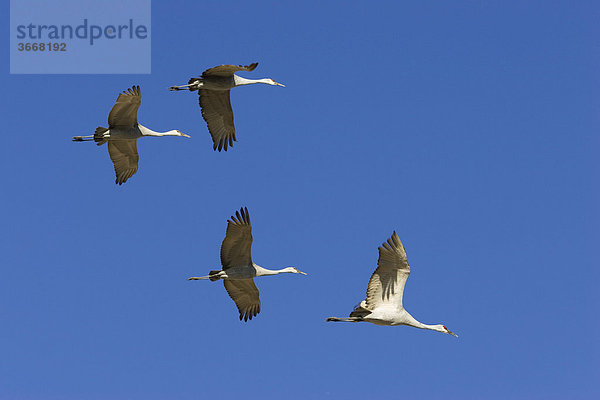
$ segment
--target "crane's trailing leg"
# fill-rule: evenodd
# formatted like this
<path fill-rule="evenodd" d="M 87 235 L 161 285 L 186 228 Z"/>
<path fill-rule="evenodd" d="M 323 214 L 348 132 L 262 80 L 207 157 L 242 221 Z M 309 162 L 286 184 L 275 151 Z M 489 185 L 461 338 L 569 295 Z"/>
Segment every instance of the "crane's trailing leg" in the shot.
<path fill-rule="evenodd" d="M 216 281 L 220 279 L 226 279 L 227 277 L 226 273 L 224 271 L 220 270 L 213 270 L 211 271 L 210 271 L 208 276 L 198 277 L 191 277 L 187 279 L 190 280 L 204 280 L 208 279 L 212 281 Z"/>
<path fill-rule="evenodd" d="M 191 85 L 183 85 L 179 86 L 173 86 L 168 89 L 171 91 L 185 90 L 188 89 Z"/>
<path fill-rule="evenodd" d="M 198 89 L 196 81 L 195 83 L 191 83 L 186 85 L 174 86 L 170 87 L 169 90 L 172 91 L 187 90 L 194 91 Z"/>
<path fill-rule="evenodd" d="M 325 320 L 328 322 L 334 321 L 337 322 L 359 322 L 363 321 L 363 318 L 361 317 L 354 317 L 342 318 L 334 317 L 330 317 Z"/>
<path fill-rule="evenodd" d="M 72 141 L 90 141 L 94 140 L 94 135 L 90 135 L 88 136 L 74 136 L 72 139 Z"/>
<path fill-rule="evenodd" d="M 202 81 L 198 78 L 190 78 L 187 85 L 183 85 L 175 86 L 170 87 L 169 90 L 173 91 L 184 90 L 189 89 L 187 90 L 193 91 L 198 90 L 201 85 L 202 87 Z"/>
<path fill-rule="evenodd" d="M 71 139 L 76 142 L 89 141 L 95 141 L 99 145 L 104 144 L 110 137 L 110 129 L 102 127 L 97 127 L 94 135 L 82 136 L 75 136 Z"/>

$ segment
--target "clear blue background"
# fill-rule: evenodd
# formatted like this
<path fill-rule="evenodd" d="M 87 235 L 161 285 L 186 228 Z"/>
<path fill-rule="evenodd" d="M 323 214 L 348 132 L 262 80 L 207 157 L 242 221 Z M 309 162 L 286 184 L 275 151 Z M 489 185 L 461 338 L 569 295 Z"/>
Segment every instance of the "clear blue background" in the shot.
<path fill-rule="evenodd" d="M 591 399 L 599 396 L 598 235 L 599 9 L 597 2 L 480 1 L 411 3 L 321 2 L 154 2 L 152 26 L 152 75 L 9 75 L 7 56 L 2 77 L 2 223 L 0 298 L 0 399 L 197 399 L 220 398 L 311 399 L 434 398 L 457 399 Z M 421 322 L 445 324 L 461 337 L 403 327 L 325 323 L 326 316 L 346 316 L 362 298 L 377 259 L 377 248 L 395 229 L 404 242 L 413 271 L 405 289 L 405 307 Z M 249 207 L 254 229 L 253 259 L 272 269 L 293 264 L 310 275 L 287 275 L 257 279 L 263 307 L 259 317 L 244 324 L 220 283 L 185 281 L 219 266 L 219 250 L 228 217 L 242 205 Z M 248 78 L 270 77 L 288 86 L 284 88 L 259 85 L 235 89 L 232 94 L 238 140 L 231 151 L 215 153 L 194 93 L 166 90 L 217 64 L 256 62 L 260 65 Z M 139 141 L 140 171 L 121 187 L 114 184 L 114 171 L 105 147 L 69 141 L 72 135 L 91 134 L 96 126 L 103 125 L 118 93 L 134 84 L 142 85 L 141 123 L 155 130 L 179 129 L 193 138 L 144 138 Z"/>

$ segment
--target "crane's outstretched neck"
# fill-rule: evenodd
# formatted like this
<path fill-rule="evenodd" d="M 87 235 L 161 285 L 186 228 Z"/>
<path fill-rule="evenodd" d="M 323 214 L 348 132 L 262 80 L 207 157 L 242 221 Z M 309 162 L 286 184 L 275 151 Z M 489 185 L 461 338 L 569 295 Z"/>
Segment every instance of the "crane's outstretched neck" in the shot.
<path fill-rule="evenodd" d="M 443 333 L 449 334 L 453 336 L 458 337 L 458 335 L 454 333 L 449 330 L 443 325 L 439 324 L 433 325 L 424 324 L 418 321 L 411 316 L 409 314 L 411 321 L 406 325 L 409 325 L 420 329 L 424 329 L 437 331 Z"/>
<path fill-rule="evenodd" d="M 273 270 L 265 268 L 262 267 L 255 264 L 253 265 L 256 271 L 256 276 L 265 276 L 276 275 L 284 272 L 286 271 L 280 270 Z"/>
<path fill-rule="evenodd" d="M 283 273 L 298 273 L 305 274 L 301 272 L 300 272 L 296 269 L 292 267 L 287 267 L 282 269 L 276 270 L 272 270 L 264 268 L 255 264 L 253 264 L 253 268 L 254 267 L 256 272 L 256 276 L 266 276 L 275 275 Z"/>
<path fill-rule="evenodd" d="M 429 325 L 418 322 L 418 325 L 412 325 L 414 326 L 421 329 L 433 330 L 435 331 L 444 332 L 441 325 Z"/>
<path fill-rule="evenodd" d="M 424 329 L 440 331 L 438 328 L 443 326 L 439 325 L 430 325 L 424 324 L 418 321 L 409 313 L 405 310 L 404 311 L 404 316 L 405 322 L 403 322 L 403 324 L 415 327 L 420 329 Z"/>
<path fill-rule="evenodd" d="M 259 79 L 253 80 L 255 79 L 248 79 L 240 77 L 241 76 L 234 75 L 234 82 L 236 86 L 239 86 L 253 84 L 259 83 L 270 84 L 270 80 L 267 78 Z"/>
<path fill-rule="evenodd" d="M 178 130 L 173 130 L 165 132 L 157 132 L 145 127 L 140 124 L 138 124 L 140 131 L 143 136 L 154 136 L 158 137 L 165 136 L 182 136 L 181 132 L 177 131 Z"/>

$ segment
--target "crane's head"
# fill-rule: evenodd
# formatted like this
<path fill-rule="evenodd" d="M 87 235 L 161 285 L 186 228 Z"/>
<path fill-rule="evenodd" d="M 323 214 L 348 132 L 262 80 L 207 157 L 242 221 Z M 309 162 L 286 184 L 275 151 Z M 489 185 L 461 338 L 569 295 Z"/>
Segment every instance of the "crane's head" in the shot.
<path fill-rule="evenodd" d="M 300 271 L 296 268 L 292 266 L 289 266 L 285 268 L 286 272 L 300 274 L 307 275 L 307 274 L 301 271 Z"/>
<path fill-rule="evenodd" d="M 442 325 L 441 326 L 442 329 L 441 332 L 446 333 L 452 335 L 456 337 L 458 337 L 458 335 L 449 330 L 446 326 Z"/>
<path fill-rule="evenodd" d="M 273 80 L 269 78 L 267 78 L 263 81 L 266 83 L 270 85 L 274 85 L 284 87 L 286 86 L 280 83 L 276 82 Z"/>

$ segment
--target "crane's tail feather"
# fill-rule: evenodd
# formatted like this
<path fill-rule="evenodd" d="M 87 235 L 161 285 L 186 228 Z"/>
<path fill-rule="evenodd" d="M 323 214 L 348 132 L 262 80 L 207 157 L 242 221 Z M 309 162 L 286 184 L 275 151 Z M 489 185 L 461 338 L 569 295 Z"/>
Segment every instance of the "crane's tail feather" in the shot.
<path fill-rule="evenodd" d="M 216 281 L 220 279 L 221 271 L 219 270 L 211 270 L 208 275 L 210 280 L 212 281 Z"/>
<path fill-rule="evenodd" d="M 97 127 L 94 134 L 94 140 L 97 144 L 99 146 L 105 143 L 108 139 L 104 134 L 110 130 L 107 128 L 101 127 Z"/>
<path fill-rule="evenodd" d="M 359 303 L 359 304 L 355 306 L 354 310 L 350 313 L 349 317 L 363 318 L 370 314 L 371 314 L 372 311 L 367 308 L 366 301 L 364 300 Z"/>
<path fill-rule="evenodd" d="M 198 90 L 201 82 L 199 78 L 190 78 L 187 85 L 189 90 L 192 91 Z"/>
<path fill-rule="evenodd" d="M 354 317 L 342 318 L 334 317 L 330 317 L 325 320 L 328 322 L 334 321 L 335 322 L 359 322 L 363 321 L 363 318 L 361 317 Z"/>

